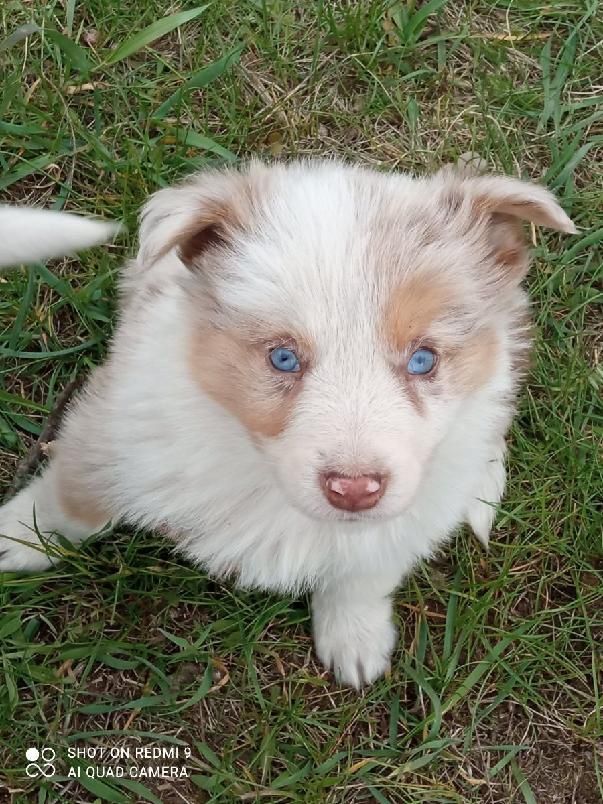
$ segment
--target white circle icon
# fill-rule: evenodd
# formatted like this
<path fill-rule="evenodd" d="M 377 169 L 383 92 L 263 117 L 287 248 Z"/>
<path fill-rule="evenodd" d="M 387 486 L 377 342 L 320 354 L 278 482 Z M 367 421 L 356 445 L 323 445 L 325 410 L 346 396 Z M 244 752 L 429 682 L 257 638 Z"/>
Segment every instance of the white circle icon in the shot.
<path fill-rule="evenodd" d="M 40 756 L 38 749 L 33 747 L 27 749 L 25 754 L 26 758 L 29 762 L 34 762 L 38 760 Z"/>

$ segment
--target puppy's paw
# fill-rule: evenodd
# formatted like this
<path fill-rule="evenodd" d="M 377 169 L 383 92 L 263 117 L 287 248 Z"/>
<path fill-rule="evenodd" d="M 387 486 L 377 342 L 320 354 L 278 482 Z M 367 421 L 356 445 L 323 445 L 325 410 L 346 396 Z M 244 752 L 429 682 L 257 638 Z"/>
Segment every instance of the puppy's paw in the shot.
<path fill-rule="evenodd" d="M 34 529 L 31 529 L 21 522 L 19 518 L 19 510 L 21 506 L 16 504 L 16 498 L 0 509 L 0 572 L 31 572 L 49 568 L 54 563 L 47 553 L 45 546 L 40 540 Z"/>
<path fill-rule="evenodd" d="M 328 668 L 333 670 L 338 682 L 358 689 L 366 684 L 370 684 L 387 672 L 390 666 L 390 659 L 397 640 L 397 632 L 392 622 L 391 601 L 387 598 L 369 603 L 330 607 L 326 601 L 314 605 L 313 614 L 313 627 L 316 652 L 321 662 Z"/>
<path fill-rule="evenodd" d="M 475 498 L 469 505 L 466 514 L 466 519 L 477 538 L 486 547 L 488 546 L 489 536 L 496 514 L 496 506 L 500 501 L 504 492 L 506 481 L 505 456 L 506 446 L 502 438 L 492 457 L 485 466 L 479 487 L 476 491 Z"/>

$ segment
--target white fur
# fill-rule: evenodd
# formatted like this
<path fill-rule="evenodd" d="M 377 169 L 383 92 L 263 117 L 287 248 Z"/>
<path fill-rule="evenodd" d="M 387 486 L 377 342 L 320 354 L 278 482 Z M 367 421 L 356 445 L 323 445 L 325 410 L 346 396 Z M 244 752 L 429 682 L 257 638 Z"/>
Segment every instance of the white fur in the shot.
<path fill-rule="evenodd" d="M 58 501 L 56 488 L 57 474 L 53 466 L 42 477 L 38 477 L 21 493 L 14 497 L 0 509 L 0 533 L 14 541 L 0 540 L 0 570 L 18 571 L 23 570 L 31 571 L 45 569 L 54 563 L 59 554 L 60 548 L 47 551 L 45 545 L 53 531 L 76 543 L 85 537 L 80 524 L 76 523 L 64 514 Z"/>
<path fill-rule="evenodd" d="M 466 520 L 477 537 L 484 547 L 488 546 L 489 536 L 496 513 L 496 506 L 500 501 L 504 492 L 506 481 L 506 473 L 505 462 L 506 446 L 503 438 L 499 442 L 493 450 L 492 455 L 485 467 L 473 500 L 469 504 L 466 514 Z"/>
<path fill-rule="evenodd" d="M 390 595 L 418 561 L 432 555 L 465 520 L 486 544 L 494 512 L 504 488 L 504 434 L 509 424 L 517 381 L 512 355 L 528 342 L 517 320 L 527 304 L 517 281 L 500 305 L 482 272 L 490 270 L 483 240 L 486 222 L 466 228 L 458 216 L 470 215 L 470 200 L 449 220 L 445 199 L 452 179 L 446 176 L 426 180 L 380 175 L 332 163 L 249 168 L 251 232 L 242 232 L 210 279 L 222 323 L 259 319 L 271 321 L 275 332 L 302 330 L 313 343 L 316 353 L 284 431 L 275 437 L 251 437 L 240 421 L 206 394 L 189 369 L 191 334 L 209 317 L 199 277 L 181 262 L 174 244 L 208 202 L 227 200 L 240 178 L 226 174 L 201 175 L 185 186 L 159 192 L 146 207 L 138 259 L 125 271 L 123 310 L 108 362 L 97 371 L 67 417 L 47 472 L 0 510 L 0 533 L 35 544 L 31 512 L 35 506 L 37 527 L 46 535 L 56 530 L 76 543 L 106 523 L 94 527 L 67 517 L 57 500 L 57 483 L 76 484 L 107 512 L 107 518 L 172 531 L 182 552 L 214 575 L 233 575 L 242 585 L 289 592 L 313 590 L 314 636 L 319 657 L 344 682 L 357 687 L 385 673 L 395 642 Z M 414 406 L 391 366 L 406 358 L 389 353 L 380 334 L 382 307 L 402 279 L 435 266 L 436 273 L 453 279 L 467 305 L 435 324 L 432 335 L 452 347 L 485 324 L 495 329 L 501 345 L 495 369 L 483 387 L 461 394 L 442 359 L 443 390 L 435 395 L 422 385 L 422 410 Z M 329 506 L 316 479 L 326 467 L 349 473 L 386 470 L 391 476 L 380 504 L 354 519 Z M 41 552 L 9 540 L 1 544 L 0 570 L 38 569 L 45 563 Z M 571 225 L 550 195 L 540 188 L 532 194 L 539 215 L 566 229 Z M 512 199 L 531 200 L 531 185 L 502 180 L 507 214 Z M 422 222 L 429 220 L 438 234 L 434 243 L 422 239 Z M 478 186 L 459 180 L 460 194 L 481 193 Z M 488 195 L 496 194 L 496 179 L 489 179 Z"/>
<path fill-rule="evenodd" d="M 110 241 L 120 229 L 116 224 L 89 219 L 68 213 L 29 207 L 0 206 L 0 268 L 12 267 L 73 254 L 84 249 Z"/>

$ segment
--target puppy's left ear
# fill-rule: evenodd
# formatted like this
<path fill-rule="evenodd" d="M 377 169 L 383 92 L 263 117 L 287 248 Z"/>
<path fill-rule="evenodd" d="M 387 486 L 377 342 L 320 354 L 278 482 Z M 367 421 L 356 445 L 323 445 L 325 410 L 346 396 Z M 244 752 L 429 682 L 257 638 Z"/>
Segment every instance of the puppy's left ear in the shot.
<path fill-rule="evenodd" d="M 469 176 L 464 172 L 446 168 L 434 177 L 447 224 L 457 236 L 478 241 L 483 254 L 484 268 L 488 264 L 493 265 L 494 271 L 486 275 L 497 287 L 516 286 L 525 276 L 529 267 L 529 255 L 521 222 L 527 222 L 568 233 L 576 233 L 576 227 L 551 192 L 539 185 L 504 176 Z"/>
<path fill-rule="evenodd" d="M 539 185 L 504 176 L 479 176 L 466 179 L 462 181 L 472 200 L 475 210 L 479 214 L 494 214 L 505 215 L 573 235 L 577 231 L 575 225 L 561 207 L 554 195 L 545 188 Z"/>

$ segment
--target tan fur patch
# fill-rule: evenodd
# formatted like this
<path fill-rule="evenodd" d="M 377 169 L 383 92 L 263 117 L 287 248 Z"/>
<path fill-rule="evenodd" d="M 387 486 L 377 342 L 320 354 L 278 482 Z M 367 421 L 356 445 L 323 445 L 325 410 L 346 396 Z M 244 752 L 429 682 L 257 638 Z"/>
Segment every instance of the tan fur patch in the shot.
<path fill-rule="evenodd" d="M 533 356 L 531 348 L 534 337 L 534 328 L 530 316 L 529 309 L 526 305 L 525 309 L 517 313 L 514 325 L 514 336 L 511 340 L 510 357 L 512 371 L 516 381 L 521 381 L 526 377 L 533 367 Z"/>
<path fill-rule="evenodd" d="M 98 503 L 95 499 L 78 487 L 78 483 L 72 478 L 68 478 L 62 472 L 59 482 L 58 495 L 61 508 L 67 516 L 95 530 L 100 530 L 110 521 L 111 517 Z"/>
<path fill-rule="evenodd" d="M 478 332 L 450 356 L 449 361 L 451 368 L 451 383 L 464 394 L 469 394 L 478 390 L 485 385 L 495 372 L 500 350 L 500 344 L 495 332 L 489 328 Z"/>
<path fill-rule="evenodd" d="M 390 296 L 383 320 L 385 342 L 394 350 L 401 351 L 409 344 L 425 335 L 429 327 L 442 311 L 451 298 L 451 290 L 450 285 L 436 278 L 424 276 L 415 276 L 401 283 Z"/>
<path fill-rule="evenodd" d="M 189 359 L 192 375 L 206 393 L 238 419 L 250 433 L 267 437 L 276 437 L 283 431 L 289 419 L 301 382 L 296 375 L 278 374 L 271 371 L 266 358 L 267 347 L 262 343 L 248 342 L 237 332 L 215 330 L 204 328 L 197 331 L 192 338 Z"/>
<path fill-rule="evenodd" d="M 498 267 L 509 280 L 515 285 L 526 275 L 529 267 L 529 256 L 521 224 L 510 216 L 497 213 L 492 216 L 488 232 L 489 241 L 492 251 L 492 255 Z"/>
<path fill-rule="evenodd" d="M 455 304 L 453 288 L 447 282 L 428 276 L 415 276 L 400 284 L 391 297 L 384 318 L 385 336 L 390 347 L 401 353 L 410 345 L 426 337 L 434 322 L 450 313 Z M 442 370 L 447 364 L 450 368 L 446 373 L 454 387 L 466 395 L 482 387 L 494 373 L 500 349 L 500 345 L 494 330 L 484 329 L 471 336 L 460 346 L 446 354 L 446 342 L 434 345 L 444 350 L 441 356 Z M 422 399 L 419 389 L 430 386 L 435 393 L 437 384 L 432 385 L 429 378 L 407 376 L 406 384 L 410 399 L 418 410 L 422 411 Z"/>

